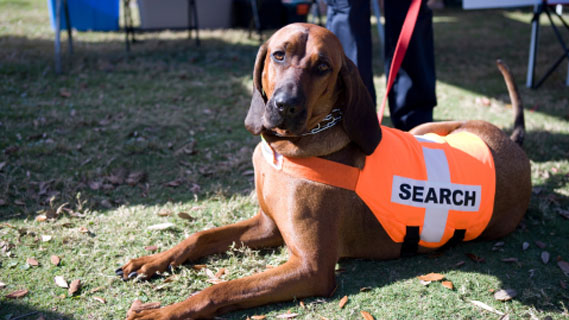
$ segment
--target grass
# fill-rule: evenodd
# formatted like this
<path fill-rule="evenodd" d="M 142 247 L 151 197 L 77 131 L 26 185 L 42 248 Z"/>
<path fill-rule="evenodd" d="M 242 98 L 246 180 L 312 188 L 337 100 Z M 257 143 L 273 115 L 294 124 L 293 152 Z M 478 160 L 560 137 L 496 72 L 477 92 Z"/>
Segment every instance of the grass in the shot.
<path fill-rule="evenodd" d="M 253 62 L 259 43 L 242 30 L 201 31 L 202 47 L 197 47 L 182 33 L 165 32 L 142 35 L 130 54 L 125 53 L 122 33 L 75 33 L 75 54 L 64 58 L 64 75 L 56 76 L 53 71 L 53 44 L 45 0 L 0 1 L 0 281 L 6 285 L 0 292 L 0 318 L 38 319 L 40 313 L 47 319 L 122 319 L 134 299 L 172 304 L 209 285 L 207 272 L 194 270 L 190 263 L 178 269 L 168 283 L 162 277 L 146 282 L 121 282 L 112 272 L 130 258 L 150 253 L 144 248 L 153 245 L 165 250 L 197 230 L 239 221 L 255 213 L 250 155 L 258 139 L 245 132 L 242 123 L 249 104 Z M 297 300 L 223 315 L 224 319 L 243 319 L 259 313 L 273 318 L 290 310 L 301 319 L 356 319 L 364 309 L 378 319 L 483 319 L 500 317 L 471 304 L 471 299 L 483 302 L 515 318 L 563 319 L 569 316 L 569 280 L 557 265 L 557 259 L 569 260 L 569 222 L 558 213 L 569 210 L 569 90 L 563 84 L 568 66 L 565 61 L 538 91 L 524 88 L 531 14 L 524 11 L 489 11 L 471 12 L 449 9 L 434 14 L 439 106 L 435 110 L 436 120 L 482 118 L 509 130 L 512 118 L 506 88 L 493 62 L 498 57 L 508 62 L 515 75 L 526 106 L 527 138 L 525 148 L 531 160 L 534 191 L 528 212 L 518 231 L 503 239 L 503 247 L 487 242 L 465 243 L 440 254 L 389 261 L 346 260 L 338 263 L 337 290 L 333 297 L 305 299 L 302 308 Z M 214 272 L 226 267 L 225 280 L 238 278 L 263 270 L 266 265 L 279 265 L 288 259 L 285 247 L 272 250 L 234 250 L 198 261 Z M 552 33 L 543 20 L 537 74 L 542 75 L 561 50 Z M 438 283 L 422 286 L 416 276 L 438 271 L 455 284 L 452 291 Z M 66 280 L 81 279 L 84 288 L 73 297 L 54 284 L 54 276 L 64 276 Z M 509 302 L 495 301 L 491 291 L 513 287 L 519 294 Z M 373 61 L 378 98 L 382 96 L 384 84 L 382 61 Z M 30 291 L 24 298 L 13 300 L 5 297 L 9 292 L 25 288 Z M 147 227 L 166 222 L 175 224 L 171 229 L 152 231 Z M 466 258 L 468 252 L 486 259 L 478 264 Z M 52 254 L 63 258 L 59 267 L 49 263 Z M 345 295 L 349 295 L 349 303 L 340 310 L 337 303 Z M 545 265 L 539 257 L 546 250 L 552 258 Z M 188 212 L 194 220 L 180 219 L 178 212 Z M 40 214 L 52 217 L 43 223 L 34 219 Z M 37 268 L 26 262 L 29 257 L 39 261 Z M 515 257 L 519 261 L 508 264 L 501 259 Z M 536 240 L 547 245 L 543 250 L 537 246 Z M 522 251 L 523 241 L 531 245 Z M 376 44 L 374 57 L 380 56 Z M 103 305 L 95 297 L 106 299 Z"/>

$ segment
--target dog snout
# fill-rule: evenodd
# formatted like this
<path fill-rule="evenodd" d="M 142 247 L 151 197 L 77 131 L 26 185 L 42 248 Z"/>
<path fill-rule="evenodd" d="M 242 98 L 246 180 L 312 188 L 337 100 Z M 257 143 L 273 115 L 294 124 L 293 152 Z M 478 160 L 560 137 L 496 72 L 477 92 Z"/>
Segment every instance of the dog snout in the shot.
<path fill-rule="evenodd" d="M 284 117 L 293 117 L 299 112 L 302 99 L 297 95 L 293 95 L 289 93 L 283 92 L 285 91 L 281 91 L 275 94 L 274 101 L 274 105 L 279 114 Z"/>

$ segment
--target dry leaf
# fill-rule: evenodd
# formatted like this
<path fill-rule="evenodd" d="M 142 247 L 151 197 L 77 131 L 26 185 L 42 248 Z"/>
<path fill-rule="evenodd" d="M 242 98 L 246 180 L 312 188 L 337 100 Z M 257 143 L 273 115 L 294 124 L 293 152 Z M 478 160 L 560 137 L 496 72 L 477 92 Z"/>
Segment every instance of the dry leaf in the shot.
<path fill-rule="evenodd" d="M 250 319 L 255 320 L 261 320 L 266 319 L 266 316 L 264 315 L 255 315 L 250 317 L 252 318 Z"/>
<path fill-rule="evenodd" d="M 565 261 L 558 261 L 557 263 L 559 267 L 566 276 L 569 276 L 569 263 Z"/>
<path fill-rule="evenodd" d="M 171 214 L 171 212 L 167 210 L 163 210 L 159 212 L 158 211 L 158 215 L 162 217 L 170 216 Z"/>
<path fill-rule="evenodd" d="M 338 306 L 340 307 L 338 308 L 342 308 L 347 304 L 348 300 L 348 297 L 347 295 L 343 297 L 340 301 Z"/>
<path fill-rule="evenodd" d="M 70 285 L 68 290 L 68 294 L 71 296 L 78 292 L 81 288 L 81 283 L 80 279 L 75 279 L 77 280 L 73 280 Z"/>
<path fill-rule="evenodd" d="M 360 311 L 360 313 L 365 320 L 375 320 L 374 318 L 369 312 L 365 311 Z"/>
<path fill-rule="evenodd" d="M 67 88 L 60 88 L 59 91 L 59 95 L 62 97 L 67 98 L 71 97 L 72 94 L 71 93 Z"/>
<path fill-rule="evenodd" d="M 547 245 L 544 242 L 537 240 L 535 241 L 536 247 L 537 245 L 540 249 L 544 249 Z"/>
<path fill-rule="evenodd" d="M 361 289 L 360 287 L 360 292 L 363 292 L 368 291 L 372 289 L 371 287 L 362 287 Z"/>
<path fill-rule="evenodd" d="M 442 286 L 443 286 L 448 289 L 453 290 L 454 288 L 453 283 L 450 281 L 443 281 L 441 282 Z"/>
<path fill-rule="evenodd" d="M 213 279 L 217 279 L 217 278 L 213 272 L 214 271 L 210 271 L 212 270 L 206 268 L 205 271 L 205 272 L 208 277 L 208 278 Z"/>
<path fill-rule="evenodd" d="M 35 259 L 33 258 L 29 258 L 25 261 L 31 266 L 32 266 L 36 267 L 39 266 L 39 262 Z"/>
<path fill-rule="evenodd" d="M 42 235 L 41 238 L 42 242 L 47 242 L 51 240 L 52 238 L 52 236 L 48 235 Z"/>
<path fill-rule="evenodd" d="M 52 255 L 50 258 L 51 263 L 56 266 L 58 266 L 60 264 L 61 258 L 55 255 Z"/>
<path fill-rule="evenodd" d="M 79 232 L 84 233 L 89 233 L 89 230 L 85 227 L 80 227 L 79 230 Z"/>
<path fill-rule="evenodd" d="M 201 264 L 195 264 L 197 265 L 193 265 L 192 268 L 197 271 L 201 270 L 202 269 L 207 268 L 207 265 Z"/>
<path fill-rule="evenodd" d="M 163 230 L 168 229 L 175 226 L 173 223 L 168 223 L 170 222 L 166 223 L 165 223 L 153 225 L 148 227 L 147 230 Z"/>
<path fill-rule="evenodd" d="M 544 250 L 541 254 L 541 259 L 544 264 L 547 264 L 548 263 L 550 259 L 550 255 L 549 252 L 545 251 Z"/>
<path fill-rule="evenodd" d="M 131 186 L 134 186 L 138 184 L 139 183 L 144 181 L 146 177 L 146 173 L 142 171 L 136 171 L 129 174 L 126 180 L 126 183 Z"/>
<path fill-rule="evenodd" d="M 557 208 L 557 210 L 558 214 L 562 216 L 563 218 L 568 219 L 569 219 L 569 210 L 564 210 L 560 208 Z"/>
<path fill-rule="evenodd" d="M 494 247 L 503 247 L 505 243 L 506 242 L 500 241 L 498 243 L 497 241 L 494 245 Z"/>
<path fill-rule="evenodd" d="M 510 258 L 504 258 L 500 260 L 503 262 L 512 263 L 514 262 L 518 262 L 519 260 L 517 258 L 513 257 L 508 257 Z"/>
<path fill-rule="evenodd" d="M 287 313 L 285 314 L 277 315 L 276 318 L 283 319 L 289 319 L 294 318 L 298 316 L 298 314 L 294 313 Z"/>
<path fill-rule="evenodd" d="M 301 300 L 299 303 L 300 307 L 304 309 L 305 307 L 306 309 L 306 307 L 303 301 Z"/>
<path fill-rule="evenodd" d="M 492 312 L 501 316 L 505 315 L 504 314 L 503 312 L 499 311 L 492 307 L 482 302 L 474 300 L 471 300 L 470 302 L 475 305 L 485 310 Z"/>
<path fill-rule="evenodd" d="M 69 288 L 69 286 L 67 282 L 64 278 L 63 276 L 56 276 L 54 279 L 56 285 L 63 288 Z"/>
<path fill-rule="evenodd" d="M 441 274 L 437 273 L 429 273 L 429 274 L 418 276 L 418 279 L 426 282 L 439 281 L 445 278 L 445 276 Z"/>
<path fill-rule="evenodd" d="M 215 275 L 214 274 L 215 278 L 219 278 L 225 274 L 226 270 L 226 268 L 222 268 L 218 270 L 218 271 Z"/>
<path fill-rule="evenodd" d="M 522 246 L 522 250 L 524 250 L 524 251 L 528 249 L 530 245 L 528 242 L 523 242 Z"/>
<path fill-rule="evenodd" d="M 43 222 L 47 220 L 47 216 L 45 215 L 40 215 L 36 216 L 35 220 L 38 222 Z"/>
<path fill-rule="evenodd" d="M 180 186 L 183 182 L 181 179 L 177 179 L 166 183 L 166 186 L 175 188 L 176 187 Z"/>
<path fill-rule="evenodd" d="M 21 289 L 23 290 L 17 290 L 10 293 L 5 296 L 7 298 L 12 299 L 16 299 L 21 298 L 27 295 L 30 292 L 26 289 Z"/>
<path fill-rule="evenodd" d="M 503 289 L 494 293 L 494 298 L 497 300 L 502 301 L 506 301 L 510 300 L 516 296 L 517 294 L 516 290 L 512 289 Z"/>
<path fill-rule="evenodd" d="M 458 267 L 459 267 L 465 264 L 465 261 L 462 260 L 458 262 L 453 266 Z"/>
<path fill-rule="evenodd" d="M 4 289 L 6 286 L 6 284 L 2 282 L 0 282 L 0 289 Z"/>
<path fill-rule="evenodd" d="M 485 259 L 476 255 L 472 253 L 466 253 L 466 256 L 470 258 L 473 261 L 479 263 L 481 263 L 485 261 Z"/>
<path fill-rule="evenodd" d="M 567 289 L 567 284 L 562 280 L 559 281 L 561 288 L 566 289 Z M 1 286 L 1 282 L 0 284 L 0 288 L 2 288 Z"/>
<path fill-rule="evenodd" d="M 320 319 L 323 320 L 331 320 L 328 318 L 320 315 Z"/>
<path fill-rule="evenodd" d="M 158 247 L 154 245 L 150 245 L 152 246 L 146 246 L 143 248 L 147 251 L 153 252 L 158 250 Z"/>
<path fill-rule="evenodd" d="M 179 212 L 178 214 L 178 218 L 179 217 L 183 219 L 191 221 L 195 219 L 192 216 L 185 212 Z"/>
<path fill-rule="evenodd" d="M 96 296 L 93 296 L 93 299 L 103 304 L 106 304 L 106 300 L 104 298 Z"/>
<path fill-rule="evenodd" d="M 206 282 L 213 284 L 218 284 L 222 283 L 227 282 L 226 280 L 218 279 L 207 279 Z"/>

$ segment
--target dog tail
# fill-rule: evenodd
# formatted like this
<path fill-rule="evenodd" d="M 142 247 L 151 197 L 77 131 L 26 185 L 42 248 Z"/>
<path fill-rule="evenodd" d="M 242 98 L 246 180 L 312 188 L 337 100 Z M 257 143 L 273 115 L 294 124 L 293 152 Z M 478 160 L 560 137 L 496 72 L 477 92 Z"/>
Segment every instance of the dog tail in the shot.
<path fill-rule="evenodd" d="M 502 60 L 498 59 L 496 62 L 497 66 L 502 74 L 506 83 L 512 106 L 514 113 L 514 126 L 513 131 L 510 137 L 516 143 L 521 146 L 523 142 L 525 135 L 525 127 L 524 112 L 522 103 L 521 99 L 519 95 L 518 89 L 509 68 Z"/>

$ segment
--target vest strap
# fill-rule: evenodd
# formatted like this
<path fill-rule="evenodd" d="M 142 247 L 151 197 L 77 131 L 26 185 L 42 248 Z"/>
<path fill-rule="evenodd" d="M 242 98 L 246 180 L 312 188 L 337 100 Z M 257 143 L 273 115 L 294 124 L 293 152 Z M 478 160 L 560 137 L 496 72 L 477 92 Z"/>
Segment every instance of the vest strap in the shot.
<path fill-rule="evenodd" d="M 420 240 L 419 226 L 406 226 L 406 232 L 403 243 L 402 242 L 400 257 L 408 257 L 412 256 L 416 254 L 418 249 L 418 244 Z"/>

